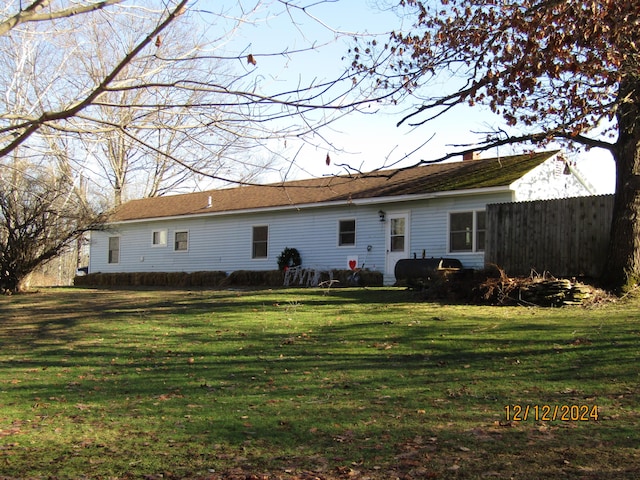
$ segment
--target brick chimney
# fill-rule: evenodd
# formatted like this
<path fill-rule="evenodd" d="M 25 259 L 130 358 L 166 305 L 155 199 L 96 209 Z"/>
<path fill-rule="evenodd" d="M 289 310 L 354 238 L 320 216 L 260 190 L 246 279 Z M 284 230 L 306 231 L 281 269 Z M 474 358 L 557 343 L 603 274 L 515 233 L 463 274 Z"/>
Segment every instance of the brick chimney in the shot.
<path fill-rule="evenodd" d="M 480 158 L 480 156 L 479 152 L 471 151 L 473 152 L 468 152 L 463 154 L 463 161 L 474 160 L 476 160 Z"/>

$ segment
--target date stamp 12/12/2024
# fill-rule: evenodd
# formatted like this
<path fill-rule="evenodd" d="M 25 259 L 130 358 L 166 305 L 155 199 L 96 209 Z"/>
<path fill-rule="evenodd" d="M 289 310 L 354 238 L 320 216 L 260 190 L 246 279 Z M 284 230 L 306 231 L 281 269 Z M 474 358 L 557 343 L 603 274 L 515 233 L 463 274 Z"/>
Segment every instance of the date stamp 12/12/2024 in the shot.
<path fill-rule="evenodd" d="M 557 405 L 517 405 L 506 405 L 504 408 L 506 421 L 525 421 L 529 420 L 538 421 L 597 421 L 599 418 L 598 405 L 581 405 L 577 404 Z"/>

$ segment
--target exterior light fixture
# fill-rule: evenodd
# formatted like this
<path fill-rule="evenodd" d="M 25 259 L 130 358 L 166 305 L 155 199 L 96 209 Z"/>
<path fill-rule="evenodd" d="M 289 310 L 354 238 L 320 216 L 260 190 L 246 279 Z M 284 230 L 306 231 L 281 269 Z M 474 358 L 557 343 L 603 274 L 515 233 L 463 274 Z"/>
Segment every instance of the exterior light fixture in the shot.
<path fill-rule="evenodd" d="M 380 210 L 379 209 L 378 213 L 380 221 L 381 222 L 385 222 L 385 215 L 386 215 L 384 211 Z"/>

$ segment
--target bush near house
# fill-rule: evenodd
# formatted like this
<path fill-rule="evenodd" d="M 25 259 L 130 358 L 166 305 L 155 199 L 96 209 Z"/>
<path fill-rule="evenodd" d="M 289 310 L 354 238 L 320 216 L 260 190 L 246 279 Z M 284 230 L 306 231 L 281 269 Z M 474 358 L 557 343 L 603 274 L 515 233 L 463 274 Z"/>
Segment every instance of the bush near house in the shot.
<path fill-rule="evenodd" d="M 177 288 L 200 287 L 220 288 L 231 287 L 278 287 L 283 285 L 285 272 L 279 270 L 257 271 L 240 270 L 232 272 L 228 275 L 221 271 L 206 271 L 189 273 L 183 272 L 162 272 L 96 273 L 75 277 L 74 286 L 93 287 L 117 287 L 121 288 L 142 286 L 147 287 L 168 287 Z M 360 286 L 382 286 L 383 282 L 382 272 L 362 270 L 358 272 Z M 333 270 L 333 287 L 350 286 L 349 277 L 354 273 L 349 270 Z"/>
<path fill-rule="evenodd" d="M 105 273 L 92 273 L 87 275 L 74 277 L 74 286 L 95 287 L 136 287 L 140 286 L 159 287 L 177 287 L 181 288 L 190 287 L 210 287 L 217 286 L 228 277 L 225 272 L 215 271 L 192 272 L 191 273 L 181 272 L 157 272 Z"/>

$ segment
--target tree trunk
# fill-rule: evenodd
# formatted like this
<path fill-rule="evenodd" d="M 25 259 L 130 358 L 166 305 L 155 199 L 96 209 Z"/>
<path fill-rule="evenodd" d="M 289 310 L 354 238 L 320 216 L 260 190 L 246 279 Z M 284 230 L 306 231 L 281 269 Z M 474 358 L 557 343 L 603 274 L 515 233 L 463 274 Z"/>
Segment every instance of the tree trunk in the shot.
<path fill-rule="evenodd" d="M 616 189 L 607 264 L 603 276 L 604 283 L 618 292 L 623 292 L 640 283 L 640 78 L 627 79 L 621 83 L 619 96 L 622 100 L 617 114 L 619 137 L 613 152 L 616 165 Z"/>

